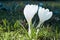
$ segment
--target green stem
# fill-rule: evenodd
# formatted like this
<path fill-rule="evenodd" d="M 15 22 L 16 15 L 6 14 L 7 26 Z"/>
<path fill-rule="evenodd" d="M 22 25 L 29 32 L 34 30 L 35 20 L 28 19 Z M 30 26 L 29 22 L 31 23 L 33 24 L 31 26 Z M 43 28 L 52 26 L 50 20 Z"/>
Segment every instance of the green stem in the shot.
<path fill-rule="evenodd" d="M 30 24 L 29 22 L 28 30 L 28 34 L 31 39 L 31 31 Z"/>
<path fill-rule="evenodd" d="M 39 27 L 41 26 L 42 22 L 39 22 L 39 23 L 36 28 L 37 28 L 36 36 L 37 36 L 39 31 Z"/>

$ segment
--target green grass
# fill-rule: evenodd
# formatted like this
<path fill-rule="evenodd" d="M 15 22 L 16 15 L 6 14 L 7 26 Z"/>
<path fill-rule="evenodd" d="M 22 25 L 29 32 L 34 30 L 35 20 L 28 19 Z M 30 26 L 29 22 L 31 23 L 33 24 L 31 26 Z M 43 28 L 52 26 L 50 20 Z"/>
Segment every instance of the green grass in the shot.
<path fill-rule="evenodd" d="M 3 19 L 3 24 L 4 25 L 0 24 L 0 40 L 59 40 L 60 38 L 60 31 L 59 33 L 57 27 L 56 30 L 53 31 L 52 26 L 49 26 L 45 27 L 44 25 L 40 27 L 40 29 L 38 30 L 40 30 L 36 36 L 36 31 L 37 29 L 35 27 L 31 26 L 31 31 L 32 29 L 31 35 L 31 39 L 28 34 L 28 30 L 21 24 L 19 20 L 18 20 L 13 24 L 15 25 L 10 25 L 10 23 L 5 19 Z"/>

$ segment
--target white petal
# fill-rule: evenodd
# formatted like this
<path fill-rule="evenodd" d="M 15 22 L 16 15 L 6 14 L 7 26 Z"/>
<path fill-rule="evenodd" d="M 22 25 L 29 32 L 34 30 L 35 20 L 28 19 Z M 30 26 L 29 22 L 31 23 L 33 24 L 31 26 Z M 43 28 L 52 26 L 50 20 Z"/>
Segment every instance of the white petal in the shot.
<path fill-rule="evenodd" d="M 49 12 L 49 9 L 46 9 L 47 12 Z"/>
<path fill-rule="evenodd" d="M 37 11 L 38 9 L 38 5 L 29 5 L 29 4 L 25 6 L 24 10 L 24 14 L 27 21 L 30 22 L 33 17 Z"/>
<path fill-rule="evenodd" d="M 46 8 L 39 7 L 38 14 L 40 21 L 44 22 L 45 21 L 51 18 L 52 16 L 52 12 L 49 11 L 49 9 L 44 9 Z"/>

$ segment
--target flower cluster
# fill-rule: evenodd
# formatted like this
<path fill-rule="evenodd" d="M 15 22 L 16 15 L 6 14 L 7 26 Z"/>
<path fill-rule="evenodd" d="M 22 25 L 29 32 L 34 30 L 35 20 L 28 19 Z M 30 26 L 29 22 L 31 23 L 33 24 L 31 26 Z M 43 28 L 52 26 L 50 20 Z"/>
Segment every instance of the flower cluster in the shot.
<path fill-rule="evenodd" d="M 24 11 L 24 15 L 27 21 L 29 26 L 28 31 L 29 37 L 31 35 L 31 31 L 30 27 L 32 19 L 37 12 L 38 12 L 39 19 L 40 21 L 37 27 L 40 27 L 41 24 L 44 23 L 44 22 L 52 17 L 52 12 L 48 10 L 50 9 L 41 8 L 43 7 L 38 7 L 38 5 L 29 5 L 29 4 L 25 6 Z"/>

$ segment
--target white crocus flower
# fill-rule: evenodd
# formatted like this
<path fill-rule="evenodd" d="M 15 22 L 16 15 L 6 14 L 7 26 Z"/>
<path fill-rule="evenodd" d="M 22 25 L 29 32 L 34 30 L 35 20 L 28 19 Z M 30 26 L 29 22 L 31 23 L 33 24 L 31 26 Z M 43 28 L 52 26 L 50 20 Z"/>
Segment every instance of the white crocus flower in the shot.
<path fill-rule="evenodd" d="M 39 7 L 38 14 L 40 21 L 37 27 L 38 28 L 36 34 L 37 35 L 38 34 L 40 25 L 45 22 L 45 21 L 50 19 L 52 16 L 52 12 L 48 10 L 50 9 L 44 9 L 46 8 Z"/>
<path fill-rule="evenodd" d="M 41 24 L 47 20 L 48 20 L 52 17 L 53 13 L 50 11 L 48 10 L 50 9 L 44 9 L 46 8 L 39 7 L 38 14 L 40 21 L 37 27 L 40 27 Z"/>
<path fill-rule="evenodd" d="M 38 5 L 29 5 L 29 4 L 25 6 L 24 11 L 24 15 L 27 21 L 29 26 L 28 31 L 29 37 L 31 33 L 30 27 L 31 23 L 31 21 L 33 17 L 37 12 L 38 8 Z"/>

